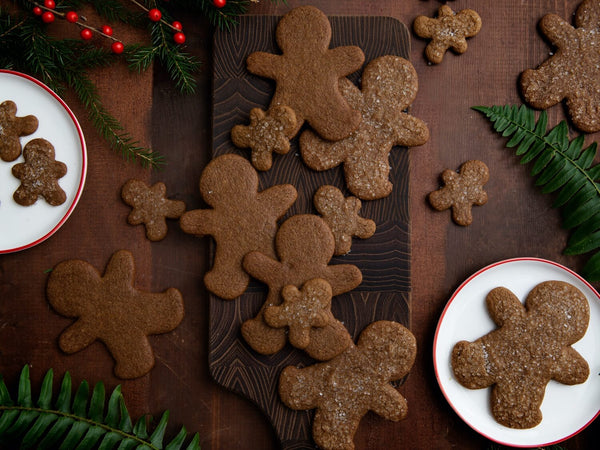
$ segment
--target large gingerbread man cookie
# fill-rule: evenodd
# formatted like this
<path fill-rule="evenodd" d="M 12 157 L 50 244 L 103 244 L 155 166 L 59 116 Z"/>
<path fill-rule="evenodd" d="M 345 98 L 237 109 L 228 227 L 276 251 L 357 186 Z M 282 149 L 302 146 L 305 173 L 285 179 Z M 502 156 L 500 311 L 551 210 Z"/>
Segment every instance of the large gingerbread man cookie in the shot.
<path fill-rule="evenodd" d="M 522 73 L 520 81 L 521 90 L 525 101 L 535 108 L 546 109 L 565 99 L 569 114 L 574 125 L 582 131 L 590 133 L 600 131 L 600 77 L 598 76 L 600 64 L 600 34 L 598 30 L 600 19 L 600 3 L 596 0 L 585 0 L 578 6 L 575 16 L 575 28 L 555 14 L 548 14 L 543 17 L 539 25 L 540 30 L 557 49 L 552 56 L 535 69 L 528 69 Z"/>
<path fill-rule="evenodd" d="M 247 59 L 247 68 L 251 73 L 276 80 L 276 90 L 270 107 L 289 106 L 294 110 L 296 117 L 294 136 L 306 120 L 324 139 L 337 140 L 346 137 L 357 128 L 361 120 L 361 114 L 350 107 L 338 89 L 338 80 L 358 70 L 364 62 L 364 55 L 360 47 L 348 46 L 329 49 L 331 37 L 331 28 L 328 18 L 317 8 L 310 6 L 301 6 L 290 11 L 279 21 L 276 31 L 276 40 L 283 53 L 278 55 L 261 52 L 252 53 Z"/>
<path fill-rule="evenodd" d="M 275 243 L 278 260 L 261 252 L 251 252 L 243 260 L 244 267 L 249 274 L 268 285 L 269 289 L 267 300 L 256 317 L 243 323 L 242 334 L 247 343 L 260 354 L 273 354 L 282 349 L 287 340 L 285 329 L 269 327 L 264 320 L 265 309 L 282 302 L 281 293 L 284 286 L 291 285 L 300 288 L 308 281 L 317 278 L 321 278 L 330 284 L 333 297 L 358 287 L 362 280 L 362 274 L 356 266 L 348 264 L 329 265 L 334 252 L 334 239 L 331 231 L 323 219 L 314 215 L 305 214 L 292 216 L 284 222 L 277 233 Z M 342 323 L 334 319 L 321 328 L 310 328 L 310 344 L 304 349 L 311 357 L 321 360 L 330 359 L 341 352 L 351 343 L 351 338 Z"/>
<path fill-rule="evenodd" d="M 500 423 L 508 427 L 521 429 L 535 427 L 542 419 L 541 405 L 547 383 L 552 380 L 569 385 L 582 383 L 588 378 L 589 368 L 585 359 L 570 346 L 581 339 L 587 331 L 590 311 L 586 297 L 573 285 L 560 281 L 548 281 L 539 284 L 529 293 L 523 305 L 511 291 L 502 287 L 495 288 L 486 297 L 487 308 L 491 317 L 499 328 L 472 342 L 462 341 L 455 345 L 451 358 L 454 375 L 461 384 L 470 389 L 478 389 L 492 386 L 490 403 L 493 416 Z"/>
<path fill-rule="evenodd" d="M 7 161 L 12 161 L 19 157 L 22 148 L 19 138 L 34 133 L 38 127 L 38 119 L 32 115 L 21 117 L 16 117 L 17 109 L 16 104 L 10 100 L 6 100 L 0 104 L 0 159 Z"/>
<path fill-rule="evenodd" d="M 354 449 L 353 437 L 361 419 L 370 410 L 389 420 L 397 421 L 403 419 L 407 413 L 407 401 L 390 383 L 407 375 L 414 363 L 416 352 L 416 339 L 410 331 L 398 323 L 387 321 L 379 321 L 371 324 L 363 330 L 356 346 L 352 345 L 344 352 L 330 361 L 300 369 L 293 366 L 286 367 L 280 376 L 279 389 L 281 400 L 289 407 L 296 410 L 316 409 L 312 428 L 314 441 L 321 449 L 350 450 Z"/>
<path fill-rule="evenodd" d="M 172 287 L 161 293 L 151 293 L 140 291 L 134 287 L 134 261 L 131 252 L 121 250 L 113 254 L 103 276 L 88 262 L 80 260 L 70 260 L 59 263 L 52 271 L 47 282 L 47 298 L 52 307 L 61 315 L 78 319 L 62 333 L 59 339 L 59 346 L 65 353 L 73 353 L 82 350 L 98 339 L 104 343 L 115 360 L 115 376 L 126 379 L 141 377 L 154 367 L 154 355 L 148 339 L 149 335 L 166 333 L 175 329 L 183 319 L 184 311 L 183 299 L 179 291 Z"/>
<path fill-rule="evenodd" d="M 389 179 L 389 154 L 394 146 L 416 146 L 424 144 L 429 139 L 429 130 L 424 122 L 404 112 L 415 99 L 418 88 L 417 73 L 410 62 L 398 56 L 384 56 L 369 62 L 363 73 L 361 91 L 347 79 L 340 79 L 340 89 L 350 105 L 361 112 L 362 121 L 358 129 L 345 139 L 334 142 L 323 140 L 309 130 L 302 133 L 300 140 L 300 148 L 303 159 L 310 168 L 320 171 L 330 169 L 343 164 L 346 182 L 349 190 L 360 199 L 369 200 L 377 199 L 389 195 L 393 187 Z"/>
<path fill-rule="evenodd" d="M 216 243 L 213 265 L 204 278 L 206 288 L 223 299 L 233 299 L 241 295 L 247 288 L 249 277 L 242 267 L 242 259 L 248 252 L 259 251 L 271 257 L 275 256 L 274 243 L 278 219 L 283 216 L 296 199 L 297 195 L 296 189 L 290 185 L 277 185 L 260 192 L 258 176 L 251 164 L 243 157 L 233 154 L 225 154 L 212 160 L 203 171 L 200 180 L 200 191 L 203 199 L 212 208 L 189 211 L 180 216 L 180 225 L 183 231 L 198 236 L 211 235 Z"/>

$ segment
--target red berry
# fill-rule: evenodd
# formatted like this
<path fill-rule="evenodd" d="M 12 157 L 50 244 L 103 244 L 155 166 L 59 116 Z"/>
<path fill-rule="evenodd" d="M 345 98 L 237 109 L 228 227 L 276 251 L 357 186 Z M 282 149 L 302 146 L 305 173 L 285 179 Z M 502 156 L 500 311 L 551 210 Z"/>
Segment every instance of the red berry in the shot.
<path fill-rule="evenodd" d="M 52 23 L 55 19 L 54 13 L 47 11 L 43 13 L 41 17 L 43 22 L 46 23 Z"/>
<path fill-rule="evenodd" d="M 162 14 L 159 9 L 155 8 L 154 8 L 150 10 L 149 9 L 148 16 L 151 21 L 157 22 L 161 20 Z"/>
<path fill-rule="evenodd" d="M 113 32 L 113 29 L 108 25 L 103 25 L 101 28 L 102 33 L 108 36 L 112 36 Z"/>
<path fill-rule="evenodd" d="M 213 5 L 217 8 L 223 8 L 226 4 L 226 0 L 213 0 Z"/>
<path fill-rule="evenodd" d="M 73 11 L 70 11 L 66 13 L 66 20 L 71 23 L 74 23 L 78 21 L 79 17 L 77 13 Z"/>
<path fill-rule="evenodd" d="M 117 41 L 112 44 L 111 47 L 112 52 L 116 54 L 120 54 L 123 53 L 124 49 L 124 47 L 123 43 Z"/>
<path fill-rule="evenodd" d="M 93 34 L 91 30 L 86 28 L 83 28 L 80 33 L 80 37 L 84 40 L 88 40 L 92 39 Z"/>
<path fill-rule="evenodd" d="M 182 26 L 181 22 L 177 21 L 175 21 L 171 23 L 172 27 L 180 31 L 181 31 L 183 27 Z"/>
<path fill-rule="evenodd" d="M 186 38 L 183 32 L 178 32 L 174 34 L 173 38 L 175 43 L 179 44 L 183 44 L 185 42 Z"/>
<path fill-rule="evenodd" d="M 35 6 L 32 11 L 35 15 L 40 16 L 44 13 L 43 12 L 41 8 L 37 6 Z"/>
<path fill-rule="evenodd" d="M 54 0 L 45 0 L 44 3 L 45 8 L 54 9 L 56 5 Z"/>

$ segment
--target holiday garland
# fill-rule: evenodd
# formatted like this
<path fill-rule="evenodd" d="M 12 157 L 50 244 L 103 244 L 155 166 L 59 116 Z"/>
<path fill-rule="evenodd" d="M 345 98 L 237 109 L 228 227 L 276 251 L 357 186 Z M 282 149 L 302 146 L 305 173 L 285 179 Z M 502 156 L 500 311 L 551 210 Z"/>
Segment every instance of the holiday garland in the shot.
<path fill-rule="evenodd" d="M 90 71 L 98 67 L 108 67 L 124 59 L 132 71 L 145 71 L 155 62 L 162 64 L 181 93 L 193 93 L 197 87 L 195 76 L 200 67 L 200 62 L 192 55 L 184 51 L 185 37 L 182 23 L 172 19 L 170 10 L 200 12 L 208 18 L 211 24 L 223 28 L 229 28 L 237 23 L 237 17 L 246 11 L 251 0 L 180 0 L 176 2 L 160 0 L 12 0 L 10 8 L 0 9 L 0 68 L 20 71 L 37 77 L 60 96 L 64 96 L 67 89 L 73 90 L 86 109 L 91 122 L 112 149 L 122 154 L 125 159 L 138 161 L 145 167 L 158 167 L 165 161 L 157 151 L 143 146 L 125 130 L 119 122 L 103 105 L 97 89 L 89 75 Z M 121 25 L 145 27 L 149 30 L 150 44 L 131 43 L 123 42 L 117 37 L 117 28 Z M 58 39 L 47 32 L 47 25 L 57 20 L 65 20 L 80 29 L 80 39 Z M 110 23 L 97 28 L 90 26 L 78 12 L 84 5 L 91 5 L 100 17 Z M 109 45 L 94 45 L 89 42 L 95 34 L 104 38 Z"/>
<path fill-rule="evenodd" d="M 597 152 L 597 142 L 583 149 L 585 135 L 581 135 L 570 141 L 568 135 L 568 125 L 564 120 L 546 133 L 548 118 L 546 112 L 542 111 L 537 121 L 533 110 L 524 105 L 520 107 L 507 105 L 487 107 L 479 106 L 472 108 L 483 113 L 493 123 L 494 129 L 505 137 L 512 137 L 505 145 L 509 148 L 517 147 L 516 154 L 521 156 L 521 164 L 532 163 L 531 175 L 537 177 L 536 184 L 541 187 L 543 193 L 557 192 L 553 206 L 561 209 L 563 216 L 563 227 L 573 230 L 564 253 L 574 255 L 596 251 L 583 268 L 582 275 L 591 281 L 600 281 L 600 183 L 600 164 L 592 165 Z"/>
<path fill-rule="evenodd" d="M 164 438 L 169 416 L 168 410 L 163 414 L 153 432 L 149 433 L 146 416 L 141 417 L 134 425 L 126 408 L 120 386 L 115 387 L 106 404 L 104 384 L 100 382 L 95 385 L 89 399 L 89 384 L 84 379 L 73 398 L 70 373 L 65 372 L 58 396 L 52 401 L 53 370 L 49 370 L 44 377 L 37 402 L 33 401 L 28 366 L 24 366 L 20 374 L 16 403 L 0 376 L 0 439 L 1 443 L 20 444 L 21 449 L 34 448 L 39 450 L 48 449 L 81 449 L 96 448 L 103 450 L 116 448 L 124 450 L 182 450 L 187 436 L 186 428 L 182 427 L 178 434 L 164 446 Z M 195 434 L 188 444 L 185 450 L 200 450 L 199 435 Z"/>

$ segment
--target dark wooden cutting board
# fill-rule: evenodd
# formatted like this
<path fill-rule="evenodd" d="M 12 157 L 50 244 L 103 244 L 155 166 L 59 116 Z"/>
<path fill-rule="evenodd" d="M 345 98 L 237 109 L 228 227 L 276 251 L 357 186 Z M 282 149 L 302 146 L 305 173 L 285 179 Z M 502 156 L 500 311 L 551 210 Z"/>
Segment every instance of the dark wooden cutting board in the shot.
<path fill-rule="evenodd" d="M 363 283 L 354 291 L 334 298 L 332 309 L 335 316 L 343 322 L 355 339 L 370 322 L 383 319 L 397 321 L 410 328 L 410 276 L 409 164 L 408 150 L 396 147 L 390 154 L 391 177 L 394 187 L 392 194 L 385 199 L 362 202 L 361 215 L 376 222 L 377 230 L 374 236 L 365 240 L 355 239 L 350 254 L 332 259 L 332 263 L 354 263 L 363 273 Z M 292 411 L 280 402 L 277 392 L 278 377 L 282 369 L 289 365 L 308 365 L 314 362 L 300 351 L 288 346 L 273 356 L 264 356 L 256 353 L 241 339 L 240 328 L 242 322 L 255 316 L 266 298 L 266 287 L 254 281 L 244 295 L 232 302 L 210 295 L 209 366 L 213 377 L 219 384 L 255 402 L 271 420 L 284 449 L 313 447 L 311 435 L 311 411 Z M 253 107 L 267 108 L 274 89 L 274 82 L 250 74 L 245 68 L 245 59 L 253 51 L 279 52 L 274 37 L 278 16 L 244 16 L 232 31 L 215 31 L 214 42 L 213 122 L 213 157 L 228 153 L 236 153 L 249 157 L 249 151 L 236 149 L 230 141 L 230 129 L 237 124 L 247 124 L 249 112 Z M 367 63 L 375 57 L 391 54 L 409 59 L 410 35 L 405 25 L 390 17 L 330 17 L 333 33 L 331 46 L 356 45 L 363 49 Z M 341 166 L 325 172 L 313 172 L 302 163 L 295 137 L 288 155 L 275 155 L 272 170 L 259 173 L 261 190 L 277 184 L 290 183 L 298 189 L 298 199 L 288 214 L 316 213 L 312 204 L 312 196 L 321 185 L 330 184 L 339 187 L 347 195 Z M 359 72 L 350 77 L 354 83 L 360 83 Z"/>

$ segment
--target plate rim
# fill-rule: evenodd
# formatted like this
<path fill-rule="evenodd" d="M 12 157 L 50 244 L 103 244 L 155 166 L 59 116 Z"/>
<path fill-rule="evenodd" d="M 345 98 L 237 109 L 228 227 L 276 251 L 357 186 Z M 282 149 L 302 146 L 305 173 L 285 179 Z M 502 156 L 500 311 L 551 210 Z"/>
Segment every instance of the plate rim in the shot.
<path fill-rule="evenodd" d="M 79 185 L 71 204 L 66 212 L 56 225 L 50 229 L 47 233 L 31 242 L 26 244 L 11 248 L 0 249 L 0 254 L 6 254 L 21 251 L 35 246 L 45 241 L 57 232 L 68 219 L 74 210 L 79 201 L 83 191 L 86 179 L 87 169 L 87 148 L 82 128 L 73 112 L 62 98 L 46 85 L 42 82 L 34 77 L 24 73 L 8 69 L 0 69 L 0 74 L 4 73 L 22 78 L 32 82 L 52 96 L 63 108 L 67 112 L 77 131 L 79 140 L 81 147 L 82 164 Z"/>
<path fill-rule="evenodd" d="M 594 293 L 600 301 L 600 295 L 594 287 L 578 273 L 559 263 L 539 257 L 516 257 L 502 260 L 488 265 L 478 270 L 464 280 L 452 294 L 443 309 L 436 326 L 433 342 L 433 353 L 432 351 L 434 370 L 438 385 L 446 401 L 463 422 L 475 431 L 484 437 L 492 441 L 502 445 L 518 448 L 532 448 L 553 445 L 564 441 L 578 434 L 590 425 L 600 414 L 600 405 L 594 416 L 588 421 L 576 430 L 564 437 L 547 442 L 532 444 L 520 444 L 512 442 L 507 442 L 480 431 L 458 411 L 455 405 L 449 398 L 440 377 L 436 352 L 439 334 L 440 329 L 444 318 L 450 306 L 464 287 L 481 274 L 499 266 L 517 262 L 534 262 L 548 264 L 563 270 L 575 277 Z"/>

